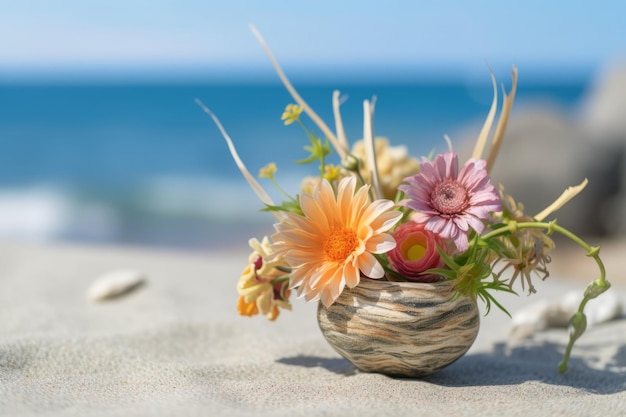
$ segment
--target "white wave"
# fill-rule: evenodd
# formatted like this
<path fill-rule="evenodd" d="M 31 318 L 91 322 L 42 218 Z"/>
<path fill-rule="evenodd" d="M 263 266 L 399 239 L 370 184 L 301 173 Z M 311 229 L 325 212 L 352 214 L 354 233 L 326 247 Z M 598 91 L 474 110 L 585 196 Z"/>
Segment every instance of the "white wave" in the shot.
<path fill-rule="evenodd" d="M 215 221 L 231 221 L 243 219 L 251 222 L 266 221 L 270 218 L 258 214 L 259 210 L 263 208 L 263 204 L 257 197 L 244 179 L 228 179 L 180 177 L 161 177 L 150 182 L 142 192 L 143 198 L 142 205 L 152 213 L 169 216 L 190 216 L 209 219 Z M 290 174 L 286 181 L 281 186 L 294 195 L 298 192 L 301 176 Z M 263 184 L 266 190 L 277 204 L 286 198 L 278 192 L 270 181 Z"/>
<path fill-rule="evenodd" d="M 222 179 L 202 177 L 159 177 L 143 183 L 102 190 L 87 186 L 65 186 L 42 184 L 19 188 L 0 188 L 0 239 L 15 239 L 29 241 L 84 241 L 118 243 L 133 243 L 163 245 L 184 245 L 196 242 L 210 244 L 227 234 L 234 235 L 242 231 L 253 230 L 272 230 L 273 217 L 268 213 L 259 213 L 263 206 L 244 179 Z M 302 175 L 287 175 L 282 185 L 291 193 L 297 193 Z M 284 198 L 268 180 L 266 189 L 278 204 Z"/>
<path fill-rule="evenodd" d="M 119 223 L 116 213 L 108 207 L 104 205 L 93 203 L 78 204 L 67 190 L 57 187 L 44 185 L 25 188 L 4 189 L 0 190 L 0 237 L 5 238 L 13 238 L 21 240 L 31 240 L 40 241 L 65 239 L 69 238 L 84 240 L 111 240 L 118 233 Z"/>

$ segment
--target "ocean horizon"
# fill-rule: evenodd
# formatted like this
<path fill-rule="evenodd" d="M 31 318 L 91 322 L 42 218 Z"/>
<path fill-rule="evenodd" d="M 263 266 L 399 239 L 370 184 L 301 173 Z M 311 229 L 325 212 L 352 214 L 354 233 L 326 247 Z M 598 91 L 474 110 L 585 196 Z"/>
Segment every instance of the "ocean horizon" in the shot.
<path fill-rule="evenodd" d="M 315 166 L 297 166 L 292 162 L 305 156 L 306 137 L 297 125 L 284 126 L 280 118 L 285 106 L 293 101 L 281 85 L 274 83 L 158 83 L 130 84 L 101 83 L 21 83 L 0 83 L 0 137 L 3 145 L 0 154 L 0 239 L 107 243 L 203 249 L 246 244 L 240 239 L 272 232 L 270 214 L 257 212 L 262 207 L 238 171 L 218 130 L 193 100 L 200 99 L 218 116 L 235 143 L 242 159 L 253 173 L 269 162 L 277 162 L 277 179 L 286 190 L 296 193 L 302 176 L 315 171 Z M 393 145 L 405 145 L 411 154 L 418 157 L 446 147 L 443 136 L 448 134 L 456 145 L 467 135 L 477 134 L 490 106 L 493 91 L 488 83 L 438 81 L 331 85 L 325 82 L 296 85 L 300 93 L 322 118 L 333 128 L 331 100 L 333 90 L 338 89 L 346 99 L 341 108 L 348 139 L 352 142 L 362 137 L 362 101 L 376 96 L 375 135 L 388 138 Z M 541 103 L 568 113 L 576 112 L 590 84 L 589 78 L 555 84 L 519 82 L 515 111 Z M 307 126 L 313 128 L 314 124 L 305 118 Z M 499 80 L 508 86 L 508 80 Z"/>

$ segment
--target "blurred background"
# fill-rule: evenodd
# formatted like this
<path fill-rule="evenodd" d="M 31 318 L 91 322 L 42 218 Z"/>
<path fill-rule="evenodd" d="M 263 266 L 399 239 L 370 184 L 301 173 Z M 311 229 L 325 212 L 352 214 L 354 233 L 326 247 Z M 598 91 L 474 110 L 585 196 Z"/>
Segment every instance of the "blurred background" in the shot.
<path fill-rule="evenodd" d="M 278 164 L 278 182 L 295 194 L 302 176 L 315 168 L 294 166 L 293 161 L 303 157 L 306 138 L 297 126 L 284 126 L 279 117 L 291 101 L 247 25 L 255 24 L 302 95 L 332 127 L 331 93 L 338 88 L 346 99 L 342 109 L 350 141 L 362 137 L 362 100 L 377 96 L 375 132 L 418 157 L 446 147 L 442 136 L 447 133 L 461 153 L 477 135 L 492 100 L 489 67 L 508 91 L 512 65 L 519 67 L 518 93 L 504 149 L 493 175 L 532 212 L 541 210 L 567 187 L 589 177 L 590 187 L 559 215 L 560 223 L 580 233 L 608 237 L 620 236 L 626 227 L 621 219 L 626 213 L 624 152 L 626 144 L 626 3 L 611 1 L 584 2 L 398 1 L 329 1 L 304 2 L 119 0 L 93 1 L 0 0 L 0 179 L 0 239 L 161 246 L 170 248 L 202 250 L 233 245 L 244 246 L 247 238 L 271 232 L 271 215 L 257 212 L 261 205 L 240 175 L 216 127 L 193 101 L 199 97 L 221 120 L 253 173 L 272 160 Z"/>

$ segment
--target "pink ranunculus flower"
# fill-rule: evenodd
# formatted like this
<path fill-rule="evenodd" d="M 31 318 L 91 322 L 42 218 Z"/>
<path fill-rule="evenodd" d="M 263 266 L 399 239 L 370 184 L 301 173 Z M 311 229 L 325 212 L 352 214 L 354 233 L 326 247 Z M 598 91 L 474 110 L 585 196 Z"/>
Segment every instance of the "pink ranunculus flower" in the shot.
<path fill-rule="evenodd" d="M 393 269 L 404 277 L 409 280 L 423 282 L 433 282 L 439 280 L 439 276 L 425 273 L 428 269 L 442 267 L 444 264 L 437 250 L 437 246 L 444 247 L 444 242 L 440 237 L 426 229 L 424 224 L 409 221 L 400 225 L 392 235 L 396 241 L 396 247 L 387 253 L 388 258 Z"/>
<path fill-rule="evenodd" d="M 491 182 L 486 169 L 486 161 L 478 159 L 469 159 L 459 171 L 457 155 L 451 151 L 436 156 L 432 162 L 424 159 L 421 165 L 421 173 L 404 179 L 407 184 L 399 185 L 399 189 L 407 194 L 408 200 L 403 203 L 416 212 L 413 220 L 419 223 L 425 223 L 426 229 L 454 242 L 459 252 L 463 252 L 468 249 L 468 235 L 472 229 L 478 233 L 482 233 L 485 227 L 484 221 L 492 221 L 491 213 L 501 211 L 501 205 L 498 193 Z"/>

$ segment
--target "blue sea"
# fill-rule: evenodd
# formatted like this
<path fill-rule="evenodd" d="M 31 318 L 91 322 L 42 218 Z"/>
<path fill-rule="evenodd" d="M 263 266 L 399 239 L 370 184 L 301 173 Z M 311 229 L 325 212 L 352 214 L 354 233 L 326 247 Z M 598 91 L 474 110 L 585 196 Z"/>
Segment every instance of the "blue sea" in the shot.
<path fill-rule="evenodd" d="M 240 175 L 217 128 L 193 101 L 198 97 L 218 116 L 234 141 L 242 158 L 254 174 L 270 161 L 278 164 L 278 180 L 284 188 L 295 193 L 302 176 L 316 168 L 297 166 L 292 162 L 305 156 L 306 137 L 297 125 L 284 126 L 280 118 L 284 107 L 293 101 L 280 84 L 232 84 L 156 84 L 47 84 L 41 83 L 0 85 L 0 239 L 59 241 L 161 246 L 199 250 L 236 245 L 245 246 L 247 238 L 271 232 L 272 216 L 258 211 L 261 205 Z M 478 131 L 488 111 L 492 96 L 491 86 L 450 82 L 397 83 L 329 85 L 311 83 L 297 87 L 300 93 L 332 128 L 331 94 L 338 88 L 346 98 L 342 110 L 348 138 L 353 141 L 362 137 L 362 101 L 376 96 L 375 134 L 389 138 L 392 144 L 405 144 L 415 156 L 427 155 L 433 148 L 445 149 L 444 134 L 455 140 L 465 134 Z M 564 111 L 575 111 L 587 89 L 587 80 L 566 83 L 519 85 L 516 108 L 548 102 Z"/>

